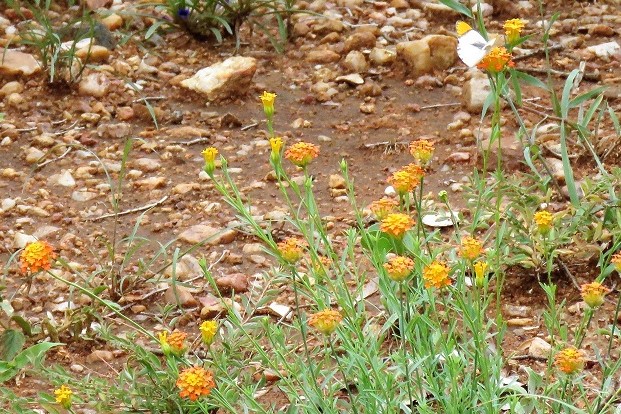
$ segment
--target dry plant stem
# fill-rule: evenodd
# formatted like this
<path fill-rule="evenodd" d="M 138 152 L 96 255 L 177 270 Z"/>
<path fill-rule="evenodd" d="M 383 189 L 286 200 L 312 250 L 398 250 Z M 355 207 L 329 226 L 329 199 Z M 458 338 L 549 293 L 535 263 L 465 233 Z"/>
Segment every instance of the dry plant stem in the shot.
<path fill-rule="evenodd" d="M 90 218 L 90 221 L 97 221 L 102 220 L 106 218 L 115 217 L 134 213 L 151 209 L 162 204 L 170 197 L 166 195 L 159 200 L 153 203 L 148 204 L 141 207 L 136 208 L 118 212 L 106 214 L 98 217 Z"/>

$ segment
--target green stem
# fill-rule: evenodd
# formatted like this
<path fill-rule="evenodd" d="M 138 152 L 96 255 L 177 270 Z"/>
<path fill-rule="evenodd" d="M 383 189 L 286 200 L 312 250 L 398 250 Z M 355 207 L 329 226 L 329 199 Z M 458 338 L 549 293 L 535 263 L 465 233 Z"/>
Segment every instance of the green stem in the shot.
<path fill-rule="evenodd" d="M 404 362 L 405 380 L 407 388 L 408 398 L 409 407 L 412 407 L 414 401 L 413 394 L 410 381 L 409 368 L 409 359 L 407 354 L 406 343 L 406 334 L 405 336 L 406 328 L 405 311 L 404 307 L 407 305 L 409 315 L 409 302 L 408 300 L 409 296 L 404 290 L 403 286 L 403 282 L 399 282 L 400 301 L 400 312 L 399 323 L 400 335 L 402 351 Z M 404 294 L 406 299 L 404 301 Z"/>
<path fill-rule="evenodd" d="M 329 344 L 332 354 L 337 363 L 337 365 L 341 373 L 345 387 L 348 391 L 348 393 L 351 397 L 351 401 L 350 401 L 353 414 L 358 414 L 357 403 L 357 399 L 352 392 L 349 391 L 349 387 L 346 374 L 342 366 L 339 361 L 333 344 L 329 337 L 325 339 Z"/>

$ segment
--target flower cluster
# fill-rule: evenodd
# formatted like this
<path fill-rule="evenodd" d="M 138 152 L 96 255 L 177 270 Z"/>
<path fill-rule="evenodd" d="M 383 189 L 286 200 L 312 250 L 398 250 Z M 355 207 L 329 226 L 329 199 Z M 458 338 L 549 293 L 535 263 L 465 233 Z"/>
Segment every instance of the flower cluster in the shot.
<path fill-rule="evenodd" d="M 73 392 L 68 386 L 63 384 L 60 388 L 54 391 L 56 403 L 62 406 L 63 408 L 68 409 L 71 407 L 72 399 Z"/>
<path fill-rule="evenodd" d="M 469 236 L 462 239 L 461 245 L 459 253 L 460 257 L 466 260 L 473 261 L 479 257 L 483 252 L 482 242 L 473 237 Z"/>
<path fill-rule="evenodd" d="M 415 164 L 410 164 L 407 166 L 394 172 L 391 177 L 388 178 L 388 183 L 392 185 L 397 193 L 403 195 L 413 191 L 418 185 L 424 174 L 424 172 L 421 167 Z"/>
<path fill-rule="evenodd" d="M 434 150 L 434 144 L 430 141 L 425 139 L 422 139 L 411 142 L 409 145 L 409 150 L 411 154 L 419 165 L 423 167 L 427 166 L 431 160 Z"/>
<path fill-rule="evenodd" d="M 400 239 L 404 236 L 405 232 L 412 228 L 415 223 L 413 219 L 409 215 L 401 213 L 390 213 L 381 221 L 380 228 L 381 231 L 390 235 L 398 239 Z"/>
<path fill-rule="evenodd" d="M 514 63 L 511 59 L 511 55 L 505 47 L 493 47 L 491 51 L 477 64 L 477 67 L 488 72 L 495 73 L 503 71 L 505 68 L 514 66 Z"/>
<path fill-rule="evenodd" d="M 27 245 L 21 253 L 20 258 L 20 266 L 21 272 L 25 274 L 30 273 L 35 273 L 44 270 L 49 270 L 56 255 L 51 246 L 46 241 L 36 241 Z"/>
<path fill-rule="evenodd" d="M 339 311 L 330 309 L 325 309 L 314 314 L 310 316 L 308 320 L 308 324 L 316 329 L 325 335 L 329 335 L 334 332 L 343 319 L 342 315 Z"/>
<path fill-rule="evenodd" d="M 538 231 L 542 234 L 547 234 L 551 230 L 551 226 L 553 221 L 553 215 L 547 211 L 543 210 L 535 213 L 533 217 L 534 222 L 537 226 Z"/>
<path fill-rule="evenodd" d="M 204 171 L 210 175 L 212 175 L 215 169 L 215 160 L 218 154 L 218 150 L 213 147 L 209 147 L 204 149 L 201 153 L 204 159 Z"/>
<path fill-rule="evenodd" d="M 505 30 L 506 42 L 510 45 L 514 44 L 520 38 L 521 32 L 525 25 L 524 21 L 518 18 L 505 21 L 504 26 L 503 26 Z"/>
<path fill-rule="evenodd" d="M 438 289 L 450 285 L 451 281 L 449 275 L 450 270 L 446 264 L 440 261 L 435 260 L 423 269 L 423 278 L 425 283 L 425 287 L 429 288 L 433 287 Z"/>
<path fill-rule="evenodd" d="M 192 401 L 196 401 L 200 397 L 209 395 L 211 391 L 215 386 L 215 383 L 212 372 L 206 370 L 202 367 L 195 366 L 184 370 L 180 373 L 176 382 L 176 386 L 180 389 L 179 395 L 183 398 L 188 398 Z"/>
<path fill-rule="evenodd" d="M 414 261 L 408 257 L 400 256 L 396 256 L 388 260 L 383 266 L 389 278 L 394 281 L 399 282 L 404 281 L 412 272 L 414 268 Z"/>
<path fill-rule="evenodd" d="M 302 258 L 303 252 L 303 246 L 306 244 L 300 239 L 292 237 L 286 239 L 283 241 L 278 243 L 277 246 L 279 252 L 284 261 L 290 264 L 293 264 L 297 262 Z"/>
<path fill-rule="evenodd" d="M 561 371 L 566 374 L 573 374 L 579 372 L 584 368 L 585 360 L 585 356 L 584 352 L 573 347 L 568 347 L 558 352 L 555 358 L 554 363 L 557 368 Z"/>
<path fill-rule="evenodd" d="M 369 207 L 371 211 L 375 216 L 379 220 L 383 220 L 387 215 L 396 211 L 399 205 L 397 201 L 390 198 L 384 197 L 379 200 L 374 201 Z"/>
<path fill-rule="evenodd" d="M 307 166 L 310 162 L 318 156 L 320 151 L 319 147 L 313 144 L 304 142 L 299 142 L 290 146 L 285 152 L 284 156 L 288 160 L 297 166 L 303 168 Z"/>
<path fill-rule="evenodd" d="M 158 334 L 158 338 L 163 352 L 165 355 L 169 355 L 182 356 L 185 352 L 187 348 L 185 342 L 187 334 L 179 331 L 175 331 L 169 335 L 167 331 L 163 331 Z"/>
<path fill-rule="evenodd" d="M 606 294 L 610 293 L 610 289 L 607 288 L 598 282 L 591 282 L 593 283 L 585 284 L 581 285 L 581 295 L 584 301 L 588 306 L 592 308 L 596 308 L 600 306 L 604 303 L 604 298 Z"/>
<path fill-rule="evenodd" d="M 202 322 L 199 328 L 201 335 L 202 342 L 207 346 L 210 346 L 213 342 L 217 333 L 218 329 L 218 321 L 208 320 L 203 322 Z"/>

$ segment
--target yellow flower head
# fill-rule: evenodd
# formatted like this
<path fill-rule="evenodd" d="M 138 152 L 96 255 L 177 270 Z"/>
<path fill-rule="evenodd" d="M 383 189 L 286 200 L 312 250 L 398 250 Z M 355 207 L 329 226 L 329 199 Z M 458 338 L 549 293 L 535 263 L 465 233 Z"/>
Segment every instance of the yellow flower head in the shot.
<path fill-rule="evenodd" d="M 507 67 L 513 67 L 514 63 L 511 59 L 511 55 L 506 48 L 502 47 L 494 47 L 477 65 L 477 67 L 483 70 L 494 73 L 503 71 Z"/>
<path fill-rule="evenodd" d="M 186 347 L 185 340 L 188 334 L 175 330 L 172 334 L 168 335 L 166 331 L 161 332 L 157 335 L 163 352 L 166 356 L 172 354 L 177 356 L 181 356 L 185 353 Z"/>
<path fill-rule="evenodd" d="M 550 231 L 553 220 L 553 215 L 547 211 L 543 210 L 535 213 L 533 218 L 537 226 L 538 230 L 541 234 L 546 234 Z"/>
<path fill-rule="evenodd" d="M 371 212 L 375 215 L 378 220 L 382 220 L 389 214 L 394 212 L 400 204 L 395 200 L 390 198 L 384 197 L 379 200 L 374 201 L 370 206 Z"/>
<path fill-rule="evenodd" d="M 524 21 L 518 18 L 516 19 L 512 19 L 505 21 L 504 26 L 506 38 L 507 43 L 511 45 L 517 41 L 520 37 L 522 29 L 525 27 Z"/>
<path fill-rule="evenodd" d="M 263 107 L 265 113 L 268 118 L 272 118 L 274 111 L 274 105 L 275 99 L 277 96 L 276 94 L 264 91 L 260 97 Z"/>
<path fill-rule="evenodd" d="M 281 137 L 273 137 L 269 139 L 269 141 L 271 149 L 271 157 L 273 161 L 280 159 L 281 150 L 283 146 L 283 141 Z"/>
<path fill-rule="evenodd" d="M 394 187 L 395 191 L 402 195 L 413 191 L 418 185 L 421 179 L 424 175 L 424 172 L 421 167 L 415 164 L 410 164 L 407 166 L 394 172 L 387 182 Z"/>
<path fill-rule="evenodd" d="M 485 261 L 481 261 L 474 263 L 475 284 L 479 287 L 485 286 L 484 285 L 485 279 L 488 267 L 488 263 Z"/>
<path fill-rule="evenodd" d="M 482 243 L 474 237 L 467 236 L 462 239 L 461 245 L 459 253 L 460 257 L 466 260 L 472 261 L 478 258 L 483 252 Z"/>
<path fill-rule="evenodd" d="M 585 356 L 584 352 L 573 347 L 568 347 L 558 352 L 555 358 L 554 364 L 558 369 L 566 374 L 572 374 L 576 373 L 580 371 L 584 368 L 585 360 Z"/>
<path fill-rule="evenodd" d="M 215 160 L 218 154 L 218 150 L 213 147 L 209 147 L 205 149 L 200 153 L 203 155 L 205 164 L 204 167 L 205 172 L 211 175 L 215 169 Z"/>
<path fill-rule="evenodd" d="M 400 213 L 389 213 L 381 222 L 380 229 L 381 231 L 399 239 L 404 236 L 405 232 L 412 228 L 415 223 L 413 219 L 406 214 Z"/>
<path fill-rule="evenodd" d="M 421 139 L 411 142 L 409 145 L 409 150 L 411 154 L 414 158 L 418 164 L 424 167 L 430 162 L 433 155 L 434 149 L 434 144 L 430 141 L 425 139 Z"/>
<path fill-rule="evenodd" d="M 425 287 L 428 288 L 434 287 L 438 289 L 450 285 L 451 281 L 449 277 L 449 272 L 450 270 L 446 264 L 440 261 L 435 260 L 423 269 L 423 278 L 425 282 Z"/>
<path fill-rule="evenodd" d="M 54 391 L 55 397 L 55 401 L 64 408 L 68 410 L 71 406 L 73 392 L 68 387 L 68 386 L 63 384 L 60 388 Z"/>
<path fill-rule="evenodd" d="M 320 151 L 319 147 L 313 144 L 309 143 L 302 142 L 298 142 L 290 146 L 285 152 L 285 158 L 294 164 L 299 167 L 305 167 L 314 159 L 318 156 Z"/>
<path fill-rule="evenodd" d="M 278 250 L 283 259 L 288 263 L 293 264 L 299 261 L 303 254 L 303 247 L 306 244 L 301 239 L 290 237 L 281 242 L 277 243 Z"/>
<path fill-rule="evenodd" d="M 342 322 L 343 318 L 342 314 L 338 311 L 330 309 L 325 309 L 310 316 L 308 320 L 308 324 L 316 329 L 325 335 L 329 335 L 335 331 L 338 325 Z"/>
<path fill-rule="evenodd" d="M 581 295 L 584 301 L 588 306 L 592 308 L 596 308 L 600 306 L 604 303 L 604 298 L 606 294 L 610 293 L 610 290 L 604 286 L 600 283 L 596 282 L 581 285 Z"/>
<path fill-rule="evenodd" d="M 199 328 L 201 335 L 202 341 L 206 346 L 210 346 L 213 342 L 217 333 L 219 325 L 217 321 L 211 320 L 206 321 L 202 322 Z"/>
<path fill-rule="evenodd" d="M 188 368 L 180 372 L 176 384 L 176 385 L 180 390 L 179 396 L 183 398 L 188 398 L 192 401 L 196 401 L 200 397 L 209 395 L 211 391 L 215 386 L 215 382 L 212 373 L 199 366 L 194 367 Z"/>
<path fill-rule="evenodd" d="M 396 256 L 388 260 L 383 266 L 387 273 L 388 277 L 392 280 L 396 282 L 400 282 L 405 280 L 412 272 L 414 268 L 414 262 L 411 258 L 402 256 Z"/>
<path fill-rule="evenodd" d="M 614 254 L 611 259 L 611 262 L 614 266 L 617 271 L 617 272 L 621 273 L 621 252 Z"/>
<path fill-rule="evenodd" d="M 27 245 L 21 253 L 20 258 L 20 268 L 22 273 L 35 273 L 44 270 L 50 270 L 53 260 L 57 257 L 52 248 L 46 241 L 36 241 Z"/>

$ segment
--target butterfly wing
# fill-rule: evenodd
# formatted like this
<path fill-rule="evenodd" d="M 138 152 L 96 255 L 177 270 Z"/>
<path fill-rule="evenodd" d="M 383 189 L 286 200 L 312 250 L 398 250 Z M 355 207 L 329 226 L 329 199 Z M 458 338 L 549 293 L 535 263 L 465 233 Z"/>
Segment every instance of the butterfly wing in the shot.
<path fill-rule="evenodd" d="M 488 43 L 481 34 L 476 31 L 471 29 L 466 32 L 458 38 L 457 54 L 460 58 L 467 66 L 472 67 L 478 64 L 486 55 L 488 51 Z"/>

